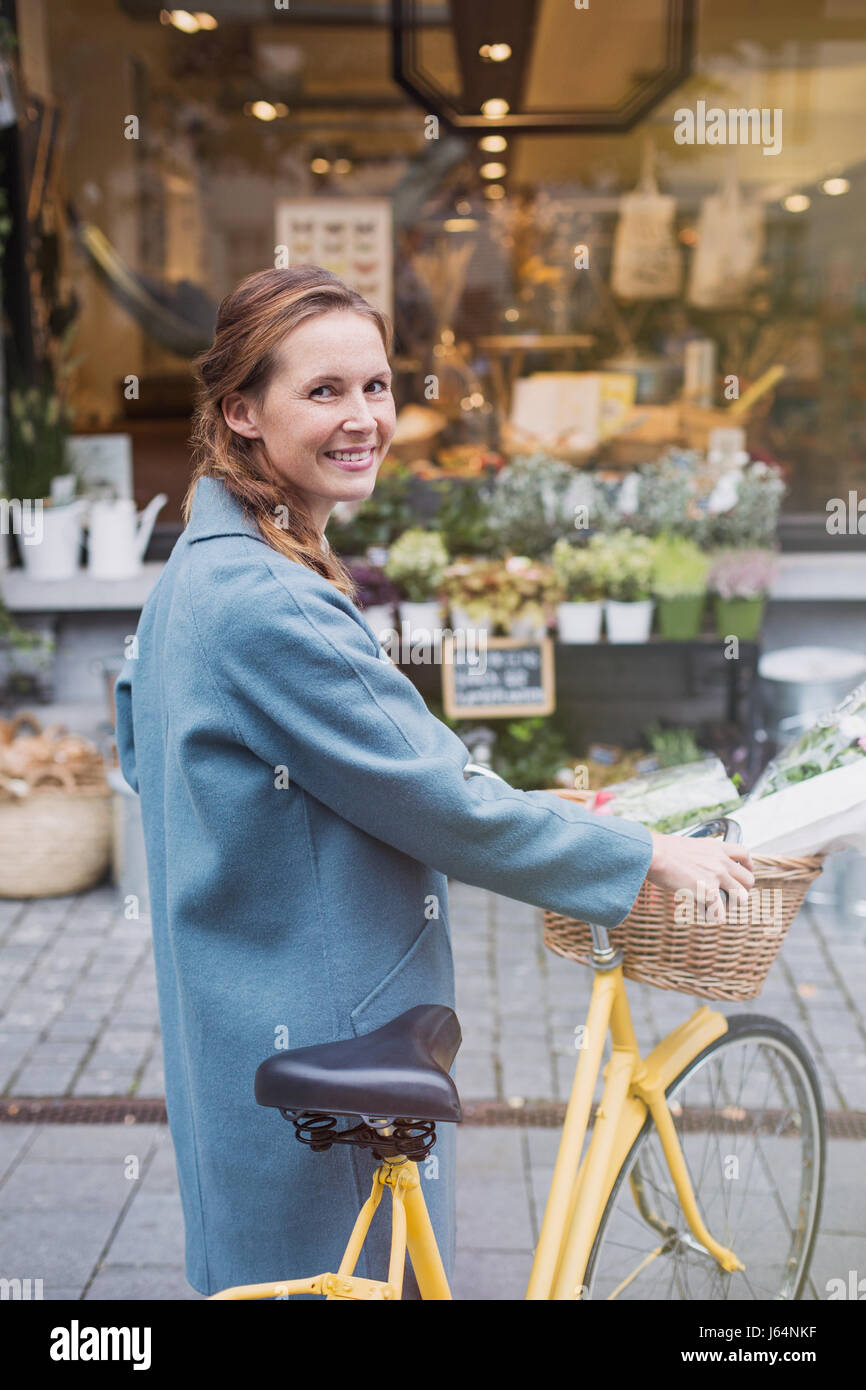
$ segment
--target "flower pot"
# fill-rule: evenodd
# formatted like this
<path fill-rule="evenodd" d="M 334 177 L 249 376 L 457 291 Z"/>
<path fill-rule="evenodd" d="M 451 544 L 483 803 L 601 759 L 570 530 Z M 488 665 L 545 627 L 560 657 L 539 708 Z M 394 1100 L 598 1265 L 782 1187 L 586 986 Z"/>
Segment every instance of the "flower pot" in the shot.
<path fill-rule="evenodd" d="M 403 640 L 403 631 L 402 624 L 408 624 L 406 637 L 410 646 L 418 643 L 426 654 L 432 647 L 437 654 L 441 648 L 441 628 L 440 624 L 441 608 L 438 599 L 422 602 L 399 601 L 398 610 L 401 627 L 399 633 L 401 644 Z"/>
<path fill-rule="evenodd" d="M 441 610 L 439 600 L 433 600 L 422 602 L 411 602 L 401 600 L 399 604 L 399 614 L 400 620 L 409 622 L 411 631 L 424 628 L 430 633 L 439 626 Z"/>
<path fill-rule="evenodd" d="M 723 638 L 733 635 L 742 640 L 756 640 L 760 632 L 766 600 L 765 596 L 749 598 L 723 599 L 717 595 L 714 606 L 717 634 Z"/>
<path fill-rule="evenodd" d="M 701 629 L 705 604 L 705 594 L 683 595 L 675 597 L 660 598 L 657 602 L 660 635 L 667 640 L 690 640 L 696 637 Z"/>
<path fill-rule="evenodd" d="M 42 535 L 36 543 L 26 543 L 22 536 L 18 547 L 29 578 L 39 580 L 64 580 L 72 578 L 78 573 L 84 515 L 87 509 L 86 500 L 81 499 L 68 503 L 42 506 L 41 513 Z"/>
<path fill-rule="evenodd" d="M 474 617 L 466 610 L 458 605 L 452 604 L 450 608 L 450 620 L 452 631 L 472 631 L 491 635 L 494 624 L 490 612 L 483 612 Z"/>
<path fill-rule="evenodd" d="M 608 639 L 611 643 L 642 643 L 648 640 L 652 624 L 654 601 L 650 599 L 628 602 L 607 599 L 605 603 L 605 620 Z"/>
<path fill-rule="evenodd" d="M 526 641 L 539 641 L 547 635 L 547 627 L 543 619 L 533 615 L 517 615 L 508 621 L 508 633 L 511 638 Z"/>
<path fill-rule="evenodd" d="M 382 638 L 382 634 L 394 628 L 394 610 L 392 604 L 379 604 L 370 606 L 362 610 L 363 616 L 380 642 Z"/>
<path fill-rule="evenodd" d="M 559 640 L 563 643 L 596 643 L 600 638 L 603 609 L 603 603 L 599 601 L 576 601 L 564 602 L 557 605 L 556 614 Z"/>

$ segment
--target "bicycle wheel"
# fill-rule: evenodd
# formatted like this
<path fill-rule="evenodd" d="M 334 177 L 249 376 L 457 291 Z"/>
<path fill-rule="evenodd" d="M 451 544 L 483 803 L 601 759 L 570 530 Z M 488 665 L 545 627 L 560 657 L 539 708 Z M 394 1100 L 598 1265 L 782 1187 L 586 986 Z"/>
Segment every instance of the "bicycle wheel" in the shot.
<path fill-rule="evenodd" d="M 649 1115 L 621 1168 L 601 1220 L 587 1267 L 584 1297 L 647 1300 L 749 1300 L 794 1299 L 802 1295 L 820 1215 L 825 1165 L 825 1120 L 820 1085 L 813 1061 L 796 1035 L 781 1022 L 754 1014 L 730 1017 L 728 1031 L 697 1055 L 666 1089 L 700 1212 L 711 1236 L 734 1251 L 746 1270 L 727 1273 L 693 1236 L 680 1206 L 656 1129 Z"/>

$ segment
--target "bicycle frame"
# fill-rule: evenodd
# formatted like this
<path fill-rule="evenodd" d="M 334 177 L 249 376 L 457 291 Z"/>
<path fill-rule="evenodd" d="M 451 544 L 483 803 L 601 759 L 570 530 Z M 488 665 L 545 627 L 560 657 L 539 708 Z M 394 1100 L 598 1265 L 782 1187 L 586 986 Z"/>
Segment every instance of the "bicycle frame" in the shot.
<path fill-rule="evenodd" d="M 725 1016 L 702 1005 L 642 1059 L 636 1040 L 620 960 L 607 944 L 603 929 L 594 927 L 596 972 L 588 1014 L 549 1194 L 526 1295 L 528 1300 L 575 1300 L 587 1292 L 583 1280 L 601 1218 L 618 1174 L 649 1113 L 653 1119 L 680 1203 L 693 1236 L 729 1271 L 745 1268 L 734 1253 L 714 1240 L 702 1221 L 664 1091 L 692 1058 L 728 1030 Z M 302 1293 L 323 1294 L 327 1300 L 400 1300 L 407 1249 L 423 1299 L 446 1300 L 452 1298 L 424 1198 L 417 1164 L 407 1159 L 385 1160 L 375 1170 L 371 1194 L 360 1211 L 338 1270 L 298 1280 L 232 1287 L 210 1297 L 238 1300 L 290 1297 Z M 359 1278 L 353 1272 L 373 1216 L 387 1186 L 392 1194 L 392 1236 L 388 1277 L 382 1281 Z M 611 1033 L 612 1054 L 604 1069 L 605 1085 L 587 1150 L 581 1159 L 606 1036 Z M 650 1223 L 654 1220 L 638 1181 L 631 1180 L 634 1199 Z M 648 1259 L 662 1253 L 662 1243 Z"/>
<path fill-rule="evenodd" d="M 649 1112 L 652 1116 L 682 1209 L 694 1237 L 729 1271 L 744 1268 L 734 1253 L 714 1240 L 702 1221 L 664 1091 L 686 1064 L 728 1029 L 726 1017 L 704 1005 L 662 1040 L 645 1059 L 641 1057 L 634 1031 L 619 959 L 607 966 L 597 965 L 587 1022 L 536 1252 L 527 1293 L 527 1300 L 564 1300 L 581 1298 L 586 1291 L 583 1280 L 599 1224 L 618 1174 Z M 613 1052 L 604 1070 L 605 1083 L 590 1142 L 581 1159 L 605 1038 L 610 1031 Z M 638 1184 L 631 1184 L 637 1205 L 646 1205 Z"/>

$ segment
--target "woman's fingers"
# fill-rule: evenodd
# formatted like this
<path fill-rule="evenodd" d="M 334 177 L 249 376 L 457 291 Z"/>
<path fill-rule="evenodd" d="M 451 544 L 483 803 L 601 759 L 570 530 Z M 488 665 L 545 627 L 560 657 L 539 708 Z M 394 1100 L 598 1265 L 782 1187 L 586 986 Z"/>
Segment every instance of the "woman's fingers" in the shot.
<path fill-rule="evenodd" d="M 738 878 L 731 874 L 722 876 L 719 887 L 728 893 L 729 898 L 744 905 L 748 904 L 749 899 L 747 886 Z"/>
<path fill-rule="evenodd" d="M 748 850 L 744 845 L 730 844 L 725 843 L 723 847 L 729 856 L 743 865 L 754 874 L 754 865 Z"/>
<path fill-rule="evenodd" d="M 754 886 L 755 876 L 753 871 L 741 863 L 728 861 L 727 869 L 728 873 L 746 888 L 750 888 Z"/>

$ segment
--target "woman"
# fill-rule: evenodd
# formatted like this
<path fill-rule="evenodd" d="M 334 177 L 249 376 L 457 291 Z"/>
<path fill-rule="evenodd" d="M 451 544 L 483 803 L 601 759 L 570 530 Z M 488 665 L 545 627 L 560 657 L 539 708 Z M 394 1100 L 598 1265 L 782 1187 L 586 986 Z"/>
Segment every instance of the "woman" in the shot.
<path fill-rule="evenodd" d="M 183 510 L 187 525 L 142 613 L 128 662 L 116 685 L 117 741 L 123 775 L 141 797 L 165 1063 L 166 1098 L 186 1227 L 187 1278 L 205 1295 L 235 1284 L 295 1278 L 335 1269 L 375 1167 L 370 1153 L 339 1146 L 320 1156 L 296 1142 L 292 1129 L 253 1099 L 257 1065 L 275 1051 L 366 1034 L 419 1002 L 454 1006 L 446 876 L 610 927 L 625 918 L 646 875 L 659 884 L 743 893 L 753 882 L 747 852 L 712 842 L 655 836 L 639 824 L 601 818 L 550 793 L 517 791 L 501 781 L 463 775 L 469 753 L 387 657 L 352 600 L 352 580 L 323 537 L 334 504 L 369 497 L 394 430 L 386 319 L 330 273 L 304 266 L 250 275 L 221 305 L 213 347 L 197 362 L 201 389 L 195 423 L 196 465 Z M 425 1195 L 449 1275 L 454 1261 L 455 1126 L 438 1127 L 438 1177 L 425 1183 Z M 356 1273 L 373 1279 L 387 1272 L 388 1202 L 381 1203 Z"/>

